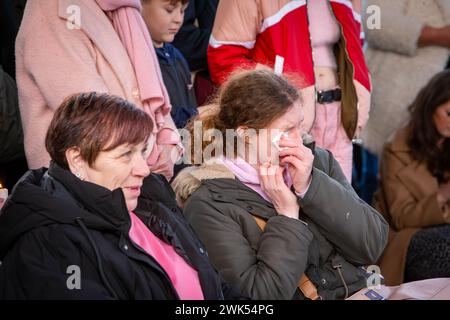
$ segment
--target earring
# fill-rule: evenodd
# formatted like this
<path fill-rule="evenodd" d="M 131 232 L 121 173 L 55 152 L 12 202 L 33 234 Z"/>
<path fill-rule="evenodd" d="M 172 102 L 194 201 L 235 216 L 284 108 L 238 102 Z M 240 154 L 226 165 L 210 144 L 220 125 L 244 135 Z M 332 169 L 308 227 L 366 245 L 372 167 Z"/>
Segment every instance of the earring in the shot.
<path fill-rule="evenodd" d="M 80 173 L 78 172 L 76 172 L 75 175 L 78 179 L 83 180 L 83 179 Z"/>

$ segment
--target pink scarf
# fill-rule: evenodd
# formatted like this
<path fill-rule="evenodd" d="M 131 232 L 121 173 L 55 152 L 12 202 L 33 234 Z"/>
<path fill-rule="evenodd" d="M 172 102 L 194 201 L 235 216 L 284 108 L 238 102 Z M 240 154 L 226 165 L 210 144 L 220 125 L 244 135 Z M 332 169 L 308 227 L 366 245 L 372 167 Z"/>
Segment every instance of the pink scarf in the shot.
<path fill-rule="evenodd" d="M 219 161 L 223 163 L 243 184 L 252 189 L 260 195 L 267 201 L 271 203 L 271 201 L 267 194 L 262 190 L 259 177 L 259 174 L 257 170 L 243 159 L 239 157 L 235 159 L 226 158 L 222 156 L 223 157 L 219 157 Z M 292 184 L 292 180 L 289 173 L 286 169 L 284 172 L 284 179 L 288 187 L 291 188 Z"/>
<path fill-rule="evenodd" d="M 160 68 L 149 32 L 145 23 L 140 13 L 142 8 L 140 0 L 95 0 L 101 9 L 106 13 L 112 22 L 113 26 L 127 51 L 129 57 L 134 68 L 140 93 L 140 97 L 145 111 L 149 114 L 156 125 L 154 129 L 155 133 L 164 125 L 164 116 L 170 112 L 171 107 L 169 97 L 163 81 Z"/>

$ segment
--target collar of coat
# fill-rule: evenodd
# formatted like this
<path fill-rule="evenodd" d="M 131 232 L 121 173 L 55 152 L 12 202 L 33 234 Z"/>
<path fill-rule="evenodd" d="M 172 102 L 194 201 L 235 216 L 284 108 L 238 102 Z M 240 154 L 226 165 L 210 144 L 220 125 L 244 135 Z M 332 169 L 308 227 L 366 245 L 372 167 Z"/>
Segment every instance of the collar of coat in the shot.
<path fill-rule="evenodd" d="M 413 159 L 411 153 L 411 149 L 407 142 L 409 133 L 411 127 L 407 126 L 397 131 L 397 132 L 390 142 L 386 144 L 386 151 L 389 151 L 395 154 L 396 157 L 405 164 L 410 164 L 414 163 L 415 166 L 423 165 Z"/>
<path fill-rule="evenodd" d="M 183 202 L 187 200 L 205 181 L 210 180 L 223 179 L 233 181 L 237 180 L 235 176 L 225 165 L 215 163 L 213 164 L 204 164 L 200 166 L 194 166 L 188 167 L 182 170 L 177 176 L 172 183 L 172 186 L 177 196 Z"/>
<path fill-rule="evenodd" d="M 384 152 L 387 152 L 402 162 L 403 166 L 398 168 L 396 174 L 397 178 L 401 181 L 404 187 L 416 197 L 416 199 L 420 199 L 424 197 L 424 195 L 428 195 L 437 191 L 439 187 L 437 180 L 428 170 L 426 164 L 413 159 L 410 148 L 407 143 L 407 138 L 411 129 L 407 126 L 398 131 L 391 142 L 386 145 Z"/>
<path fill-rule="evenodd" d="M 190 196 L 202 186 L 206 187 L 208 191 L 208 197 L 217 203 L 230 203 L 238 206 L 255 216 L 258 216 L 264 219 L 268 219 L 276 214 L 273 204 L 261 197 L 257 192 L 240 182 L 228 168 L 221 164 L 207 164 L 197 167 L 190 167 L 182 170 L 172 184 L 179 201 L 183 202 L 188 201 Z"/>
<path fill-rule="evenodd" d="M 88 229 L 127 234 L 131 224 L 130 218 L 121 187 L 112 191 L 96 184 L 80 180 L 70 172 L 52 163 L 48 169 L 44 168 L 28 171 L 17 183 L 2 210 L 0 217 L 0 233 L 2 237 L 0 244 L 0 259 L 19 236 L 39 227 L 54 224 L 77 225 L 77 219 L 81 219 Z M 159 214 L 154 215 L 154 206 L 165 205 L 172 214 L 182 214 L 175 210 L 177 206 L 170 188 L 164 186 L 161 177 L 153 174 L 144 180 L 138 205 L 135 212 L 142 219 L 152 219 L 151 224 L 167 224 Z M 157 235 L 167 243 L 171 243 L 163 232 L 158 232 L 158 228 L 153 228 Z"/>
<path fill-rule="evenodd" d="M 400 130 L 397 133 L 393 139 L 390 144 L 390 149 L 394 151 L 405 152 L 410 152 L 411 150 L 407 143 L 407 139 L 409 131 L 409 127 L 405 127 Z"/>

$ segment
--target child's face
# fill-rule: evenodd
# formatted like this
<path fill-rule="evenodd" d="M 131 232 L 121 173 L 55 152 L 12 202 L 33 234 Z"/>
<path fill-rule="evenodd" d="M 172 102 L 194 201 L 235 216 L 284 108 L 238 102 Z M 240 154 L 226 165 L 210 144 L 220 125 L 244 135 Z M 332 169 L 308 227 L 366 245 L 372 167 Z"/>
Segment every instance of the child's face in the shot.
<path fill-rule="evenodd" d="M 149 0 L 142 3 L 142 11 L 141 13 L 146 24 L 150 32 L 153 41 L 156 47 L 161 47 L 165 43 L 170 43 L 173 41 L 176 34 L 179 30 L 183 22 L 184 16 L 184 12 L 188 4 L 183 5 L 180 1 L 175 4 L 171 4 L 170 0 Z"/>

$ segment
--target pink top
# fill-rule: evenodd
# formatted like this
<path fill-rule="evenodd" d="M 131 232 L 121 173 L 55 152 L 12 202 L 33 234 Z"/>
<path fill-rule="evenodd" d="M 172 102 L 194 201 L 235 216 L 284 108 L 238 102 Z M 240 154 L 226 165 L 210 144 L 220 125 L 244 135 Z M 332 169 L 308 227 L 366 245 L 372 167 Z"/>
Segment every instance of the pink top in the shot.
<path fill-rule="evenodd" d="M 167 244 L 154 235 L 136 215 L 132 212 L 130 212 L 131 222 L 131 227 L 129 233 L 130 238 L 138 245 L 149 255 L 153 257 L 158 262 L 168 275 L 181 300 L 204 300 L 203 293 L 200 284 L 197 272 L 189 265 L 185 261 L 185 260 L 176 253 L 172 246 Z"/>
<path fill-rule="evenodd" d="M 337 69 L 336 59 L 333 52 L 333 45 L 338 42 L 340 38 L 340 28 L 336 19 L 332 13 L 328 0 L 308 0 L 307 4 L 309 23 L 314 64 L 317 67 L 328 67 Z"/>

